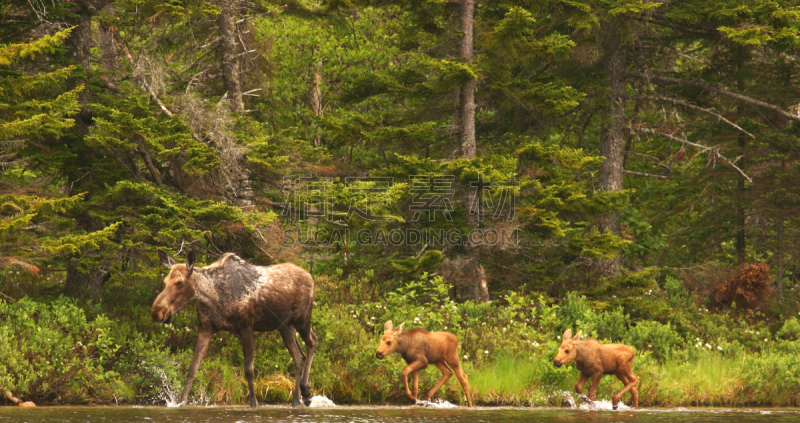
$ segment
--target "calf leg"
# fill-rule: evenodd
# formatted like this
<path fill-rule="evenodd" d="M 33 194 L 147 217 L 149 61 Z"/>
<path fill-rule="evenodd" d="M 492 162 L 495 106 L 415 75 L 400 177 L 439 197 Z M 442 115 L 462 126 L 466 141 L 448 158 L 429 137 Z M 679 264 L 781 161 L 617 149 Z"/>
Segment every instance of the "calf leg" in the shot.
<path fill-rule="evenodd" d="M 436 367 L 442 372 L 442 375 L 436 384 L 432 389 L 427 392 L 426 398 L 429 402 L 438 390 L 449 380 L 453 373 L 445 363 L 439 362 L 440 363 L 435 363 Z"/>
<path fill-rule="evenodd" d="M 631 391 L 633 402 L 634 408 L 638 410 L 639 408 L 638 404 L 639 400 L 639 395 L 638 386 L 639 378 L 632 374 L 632 375 L 636 380 L 634 385 L 631 389 Z"/>
<path fill-rule="evenodd" d="M 629 374 L 618 374 L 617 377 L 622 381 L 625 386 L 621 391 L 614 395 L 612 401 L 613 409 L 617 409 L 619 401 L 624 394 L 630 390 L 634 401 L 634 407 L 638 409 L 638 391 L 637 387 L 638 383 L 638 378 L 631 373 Z M 634 389 L 636 390 L 634 394 Z"/>
<path fill-rule="evenodd" d="M 600 381 L 603 375 L 603 372 L 592 375 L 592 384 L 589 390 L 589 394 L 588 395 L 591 402 L 594 402 L 596 399 L 596 397 L 599 386 Z"/>
<path fill-rule="evenodd" d="M 468 407 L 473 407 L 469 385 L 468 379 L 462 368 L 458 362 L 453 363 L 448 363 L 451 367 L 455 375 L 459 381 L 467 397 Z"/>
<path fill-rule="evenodd" d="M 182 394 L 179 401 L 179 405 L 185 405 L 187 402 L 189 392 L 197 371 L 206 353 L 212 337 L 213 333 L 211 329 L 201 328 L 198 337 L 192 361 L 190 365 L 188 374 Z"/>
<path fill-rule="evenodd" d="M 305 366 L 303 370 L 303 375 L 300 386 L 303 398 L 304 404 L 309 407 L 311 401 L 312 393 L 310 389 L 309 382 L 310 371 L 317 343 L 317 337 L 309 325 L 307 329 L 303 328 L 299 330 L 299 332 L 305 343 L 308 354 L 305 360 Z"/>
<path fill-rule="evenodd" d="M 408 374 L 423 369 L 427 366 L 427 363 L 419 360 L 416 360 L 404 367 L 401 373 L 405 387 L 407 397 L 412 401 L 416 401 L 416 395 L 412 395 L 408 382 Z"/>
<path fill-rule="evenodd" d="M 300 407 L 300 393 L 301 395 L 300 384 L 303 376 L 304 362 L 296 338 L 296 331 L 293 326 L 288 326 L 284 325 L 279 330 L 286 347 L 293 359 L 295 366 L 296 373 L 295 376 L 295 388 L 293 394 L 293 407 Z"/>
<path fill-rule="evenodd" d="M 242 346 L 244 358 L 244 365 L 245 375 L 248 383 L 249 391 L 250 407 L 257 407 L 258 405 L 255 394 L 254 383 L 254 337 L 253 328 L 251 327 L 242 330 L 240 334 L 240 338 Z"/>
<path fill-rule="evenodd" d="M 419 386 L 419 380 L 420 370 L 417 370 L 411 373 L 412 377 L 413 391 L 413 396 L 414 398 L 418 398 Z"/>
<path fill-rule="evenodd" d="M 579 377 L 579 379 L 574 386 L 575 392 L 582 396 L 583 396 L 582 388 L 586 381 L 588 380 L 589 376 L 585 375 L 582 372 Z"/>

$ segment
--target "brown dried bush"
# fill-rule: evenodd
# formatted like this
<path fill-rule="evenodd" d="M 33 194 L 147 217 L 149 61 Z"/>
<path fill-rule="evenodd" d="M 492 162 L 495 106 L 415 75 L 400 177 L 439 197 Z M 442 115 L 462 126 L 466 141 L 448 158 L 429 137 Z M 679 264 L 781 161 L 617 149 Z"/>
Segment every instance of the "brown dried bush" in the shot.
<path fill-rule="evenodd" d="M 718 305 L 724 305 L 728 306 L 734 303 L 740 307 L 752 309 L 767 297 L 771 291 L 771 279 L 769 266 L 764 262 L 756 264 L 746 264 L 739 267 L 734 274 L 724 276 L 719 278 L 717 282 L 710 287 L 709 292 L 712 302 Z"/>

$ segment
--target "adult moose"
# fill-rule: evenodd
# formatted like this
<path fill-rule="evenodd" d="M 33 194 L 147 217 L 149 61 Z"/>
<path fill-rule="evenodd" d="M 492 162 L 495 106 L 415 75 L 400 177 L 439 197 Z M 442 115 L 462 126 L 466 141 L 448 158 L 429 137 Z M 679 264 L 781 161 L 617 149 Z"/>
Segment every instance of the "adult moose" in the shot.
<path fill-rule="evenodd" d="M 638 408 L 638 401 L 639 397 L 638 386 L 639 379 L 632 371 L 632 364 L 635 357 L 635 352 L 631 347 L 621 344 L 602 344 L 592 338 L 581 342 L 580 330 L 573 338 L 571 329 L 567 329 L 562 336 L 562 342 L 559 348 L 558 353 L 554 360 L 555 368 L 574 361 L 581 374 L 574 387 L 577 393 L 582 395 L 582 386 L 590 377 L 592 381 L 588 396 L 591 402 L 595 401 L 599 383 L 603 375 L 615 375 L 625 386 L 622 390 L 613 396 L 612 400 L 613 410 L 617 409 L 621 396 L 630 390 L 633 400 L 634 408 Z"/>
<path fill-rule="evenodd" d="M 468 406 L 473 407 L 467 376 L 460 365 L 458 357 L 458 340 L 456 336 L 448 332 L 429 332 L 421 327 L 403 332 L 404 321 L 394 330 L 392 320 L 385 322 L 384 331 L 376 356 L 379 360 L 395 352 L 399 352 L 407 364 L 401 372 L 405 386 L 407 397 L 413 401 L 417 399 L 419 387 L 419 372 L 430 364 L 434 364 L 443 374 L 437 383 L 426 395 L 426 400 L 430 401 L 436 391 L 444 385 L 454 373 L 455 374 L 466 394 Z M 408 384 L 408 374 L 412 374 L 413 382 L 413 396 Z"/>
<path fill-rule="evenodd" d="M 293 406 L 300 406 L 300 393 L 306 406 L 310 405 L 311 395 L 308 380 L 317 339 L 311 327 L 314 281 L 308 272 L 292 264 L 280 264 L 266 267 L 252 265 L 232 253 L 226 253 L 217 261 L 205 267 L 195 268 L 196 255 L 192 250 L 187 254 L 186 264 L 177 264 L 173 258 L 159 250 L 160 261 L 171 270 L 164 280 L 165 287 L 153 303 L 151 317 L 153 321 L 169 323 L 175 313 L 185 306 L 190 299 L 196 298 L 199 321 L 199 335 L 185 385 L 179 403 L 186 404 L 192 382 L 206 353 L 213 334 L 219 331 L 226 331 L 239 335 L 243 349 L 245 374 L 248 382 L 250 406 L 257 407 L 253 382 L 254 372 L 254 331 L 279 331 L 294 361 L 296 372 Z M 296 336 L 298 332 L 306 344 L 308 356 L 303 354 Z"/>

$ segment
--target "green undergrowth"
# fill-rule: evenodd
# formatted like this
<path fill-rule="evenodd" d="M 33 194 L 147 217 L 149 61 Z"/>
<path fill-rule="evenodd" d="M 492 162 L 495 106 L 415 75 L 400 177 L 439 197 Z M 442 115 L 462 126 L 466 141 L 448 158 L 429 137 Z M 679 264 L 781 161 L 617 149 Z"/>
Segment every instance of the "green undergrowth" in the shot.
<path fill-rule="evenodd" d="M 344 295 L 359 298 L 358 285 L 319 278 L 313 328 L 320 337 L 311 377 L 313 391 L 341 404 L 408 404 L 399 375 L 404 363 L 398 354 L 379 361 L 374 355 L 385 321 L 406 322 L 406 328 L 423 327 L 432 331 L 450 331 L 459 337 L 459 356 L 470 381 L 474 402 L 483 405 L 558 406 L 579 399 L 572 388 L 579 375 L 573 364 L 556 369 L 552 364 L 563 331 L 569 327 L 604 342 L 628 343 L 638 351 L 633 371 L 640 377 L 641 406 L 800 406 L 800 323 L 793 317 L 772 329 L 753 315 L 711 312 L 689 300 L 681 290 L 651 292 L 653 301 L 672 305 L 667 319 L 647 320 L 620 306 L 612 307 L 572 292 L 558 302 L 538 295 L 522 296 L 514 294 L 492 303 L 455 303 L 447 298 L 448 287 L 438 278 L 425 278 L 380 297 L 380 302 L 365 296 L 346 304 L 330 299 Z M 118 294 L 117 311 L 55 296 L 49 301 L 0 300 L 0 385 L 22 398 L 45 404 L 101 404 L 105 403 L 162 404 L 180 391 L 191 358 L 197 333 L 196 316 L 192 303 L 167 326 L 149 322 L 149 305 L 124 290 Z M 192 388 L 193 401 L 223 404 L 245 404 L 248 393 L 243 371 L 241 350 L 236 335 L 217 333 Z M 261 403 L 290 403 L 294 384 L 294 366 L 277 332 L 257 335 L 255 392 Z M 454 376 L 436 396 L 461 405 L 466 401 L 458 380 Z M 623 384 L 609 375 L 600 382 L 599 398 L 608 400 Z M 433 365 L 421 373 L 421 396 L 437 382 L 440 372 Z"/>

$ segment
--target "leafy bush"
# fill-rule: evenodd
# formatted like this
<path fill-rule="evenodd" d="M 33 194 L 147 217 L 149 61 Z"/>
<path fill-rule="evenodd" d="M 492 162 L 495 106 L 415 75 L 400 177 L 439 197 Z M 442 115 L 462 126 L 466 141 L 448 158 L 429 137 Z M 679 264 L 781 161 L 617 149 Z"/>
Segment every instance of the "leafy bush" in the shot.
<path fill-rule="evenodd" d="M 20 396 L 25 396 L 35 400 L 62 403 L 86 402 L 98 398 L 108 398 L 118 394 L 125 389 L 119 384 L 119 373 L 111 368 L 112 361 L 120 347 L 113 335 L 113 322 L 103 315 L 89 322 L 83 311 L 70 300 L 62 298 L 50 304 L 41 304 L 25 298 L 13 303 L 0 300 L 0 367 L 3 371 L 0 376 L 0 384 Z"/>

